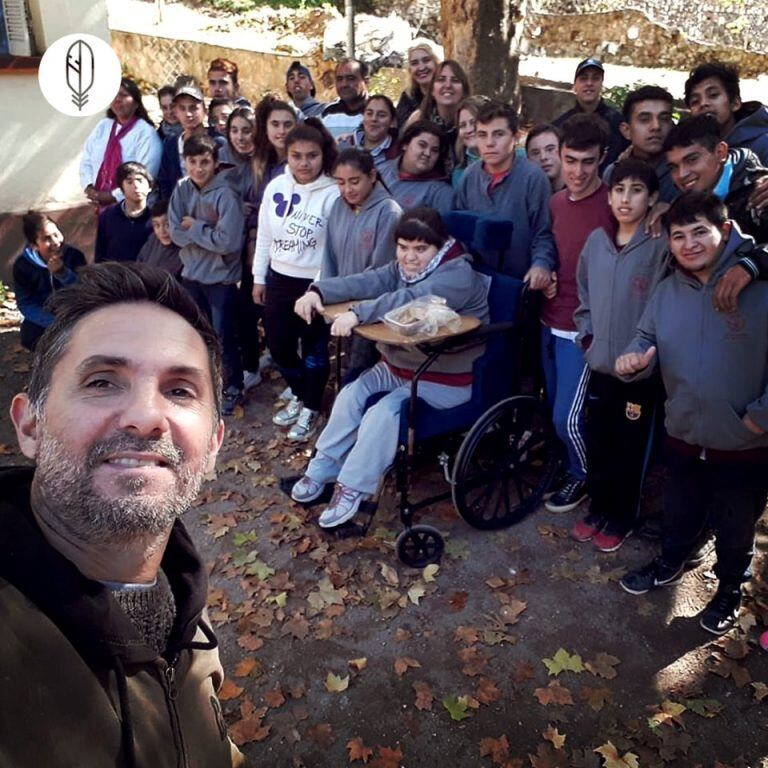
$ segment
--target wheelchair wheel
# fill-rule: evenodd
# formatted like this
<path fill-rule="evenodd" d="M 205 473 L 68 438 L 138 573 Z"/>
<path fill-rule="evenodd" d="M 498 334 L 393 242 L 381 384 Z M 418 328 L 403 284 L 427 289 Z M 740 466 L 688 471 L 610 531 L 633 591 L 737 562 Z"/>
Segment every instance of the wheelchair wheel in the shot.
<path fill-rule="evenodd" d="M 396 541 L 396 549 L 398 557 L 405 565 L 415 568 L 423 568 L 431 564 L 439 562 L 444 550 L 444 540 L 438 530 L 431 526 L 419 524 L 402 531 Z"/>
<path fill-rule="evenodd" d="M 454 505 L 463 518 L 475 528 L 488 530 L 506 527 L 518 522 L 537 508 L 557 469 L 555 442 L 548 412 L 540 400 L 531 396 L 516 396 L 500 402 L 483 414 L 467 434 L 458 452 L 454 463 L 452 493 Z"/>

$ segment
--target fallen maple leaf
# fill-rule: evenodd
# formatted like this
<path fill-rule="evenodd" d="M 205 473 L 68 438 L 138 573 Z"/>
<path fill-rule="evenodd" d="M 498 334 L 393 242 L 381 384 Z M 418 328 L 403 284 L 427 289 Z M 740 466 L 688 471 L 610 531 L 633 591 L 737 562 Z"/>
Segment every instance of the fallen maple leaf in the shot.
<path fill-rule="evenodd" d="M 602 677 L 606 679 L 614 679 L 617 675 L 617 671 L 613 668 L 620 663 L 620 659 L 604 652 L 601 652 L 596 655 L 595 659 L 589 660 L 584 665 L 593 675 Z"/>
<path fill-rule="evenodd" d="M 394 670 L 398 677 L 402 677 L 409 668 L 420 668 L 421 665 L 416 659 L 405 657 L 395 659 L 394 664 Z"/>
<path fill-rule="evenodd" d="M 447 603 L 454 612 L 459 612 L 464 608 L 468 598 L 468 592 L 464 591 L 455 591 L 447 599 Z"/>
<path fill-rule="evenodd" d="M 542 732 L 542 737 L 546 740 L 552 743 L 552 744 L 556 750 L 560 750 L 564 746 L 566 739 L 566 735 L 560 734 L 558 730 L 551 725 L 550 725 Z"/>
<path fill-rule="evenodd" d="M 325 723 L 323 724 L 317 724 L 307 728 L 306 737 L 322 748 L 327 749 L 335 742 L 335 737 L 330 724 Z"/>
<path fill-rule="evenodd" d="M 668 722 L 674 722 L 684 728 L 684 724 L 680 716 L 687 708 L 682 704 L 668 700 L 664 700 L 660 706 L 660 710 L 648 718 L 649 727 L 653 728 Z"/>
<path fill-rule="evenodd" d="M 560 705 L 572 705 L 574 704 L 570 690 L 564 687 L 557 681 L 553 681 L 545 688 L 538 688 L 534 690 L 534 695 L 542 705 L 547 706 L 551 704 Z"/>
<path fill-rule="evenodd" d="M 426 593 L 426 588 L 418 584 L 416 584 L 410 588 L 407 593 L 408 598 L 413 604 L 418 605 L 420 600 Z"/>
<path fill-rule="evenodd" d="M 372 768 L 399 768 L 403 757 L 403 753 L 399 747 L 394 749 L 387 747 L 377 746 L 378 754 L 375 760 L 372 764 Z"/>
<path fill-rule="evenodd" d="M 247 651 L 255 651 L 260 649 L 264 643 L 263 639 L 249 633 L 249 634 L 239 636 L 237 640 L 237 645 Z"/>
<path fill-rule="evenodd" d="M 367 657 L 360 657 L 362 658 L 353 659 L 348 661 L 348 666 L 358 672 L 362 672 L 362 670 L 366 668 L 367 664 Z"/>
<path fill-rule="evenodd" d="M 434 581 L 441 567 L 437 564 L 430 564 L 425 567 L 422 572 L 422 579 L 428 583 Z"/>
<path fill-rule="evenodd" d="M 236 745 L 241 746 L 250 742 L 259 742 L 264 740 L 269 734 L 271 729 L 271 725 L 262 725 L 261 717 L 251 716 L 238 721 L 229 727 L 229 734 Z"/>
<path fill-rule="evenodd" d="M 610 740 L 607 743 L 593 750 L 602 756 L 604 761 L 603 768 L 639 768 L 638 756 L 632 752 L 628 752 L 620 756 L 617 749 Z"/>
<path fill-rule="evenodd" d="M 281 707 L 285 702 L 285 697 L 280 686 L 279 682 L 274 689 L 267 691 L 264 695 L 264 701 L 270 708 L 275 709 Z"/>
<path fill-rule="evenodd" d="M 234 668 L 233 673 L 235 677 L 245 677 L 251 674 L 254 669 L 261 666 L 259 662 L 253 657 L 246 657 L 239 662 Z"/>
<path fill-rule="evenodd" d="M 550 743 L 540 743 L 537 747 L 537 753 L 534 755 L 529 753 L 528 757 L 532 768 L 570 768 L 570 763 L 568 760 L 566 753 L 554 749 Z"/>
<path fill-rule="evenodd" d="M 350 679 L 349 676 L 344 677 L 338 676 L 331 672 L 328 672 L 325 684 L 326 690 L 333 693 L 342 692 L 348 688 Z"/>
<path fill-rule="evenodd" d="M 485 584 L 492 589 L 498 589 L 506 585 L 506 580 L 498 576 L 494 576 L 486 579 Z"/>
<path fill-rule="evenodd" d="M 462 673 L 468 676 L 473 677 L 479 675 L 484 669 L 491 656 L 481 653 L 476 645 L 460 650 L 457 655 L 459 659 L 463 662 Z"/>
<path fill-rule="evenodd" d="M 488 737 L 481 739 L 479 747 L 481 757 L 486 757 L 490 756 L 491 760 L 494 765 L 502 765 L 506 760 L 509 755 L 509 744 L 507 735 L 503 734 L 499 738 L 495 738 Z"/>
<path fill-rule="evenodd" d="M 238 686 L 230 679 L 225 679 L 218 691 L 218 697 L 220 701 L 225 701 L 237 698 L 242 694 L 244 689 Z"/>
<path fill-rule="evenodd" d="M 405 642 L 411 639 L 412 634 L 409 630 L 402 628 L 398 628 L 395 632 L 394 639 L 398 642 Z"/>
<path fill-rule="evenodd" d="M 571 671 L 577 673 L 583 672 L 585 668 L 580 655 L 577 654 L 571 655 L 564 649 L 560 648 L 551 659 L 547 657 L 541 660 L 547 668 L 550 676 L 556 676 L 565 671 Z"/>
<path fill-rule="evenodd" d="M 516 624 L 519 620 L 520 614 L 527 609 L 527 602 L 514 598 L 509 598 L 508 602 L 500 608 L 498 615 L 501 621 L 505 625 L 511 625 Z"/>
<path fill-rule="evenodd" d="M 449 713 L 453 721 L 460 721 L 469 717 L 470 716 L 467 712 L 468 704 L 465 697 L 445 696 L 442 702 L 444 707 Z"/>
<path fill-rule="evenodd" d="M 517 683 L 521 683 L 529 679 L 533 679 L 535 676 L 535 672 L 533 666 L 528 662 L 518 662 L 515 666 L 512 675 L 512 680 Z"/>
<path fill-rule="evenodd" d="M 361 737 L 356 737 L 348 741 L 346 745 L 349 754 L 348 761 L 353 762 L 359 760 L 366 764 L 373 754 L 373 749 L 365 746 Z"/>
<path fill-rule="evenodd" d="M 429 684 L 423 681 L 416 681 L 411 685 L 416 694 L 416 698 L 415 705 L 417 709 L 424 711 L 431 711 L 433 706 L 434 695 Z"/>
<path fill-rule="evenodd" d="M 461 642 L 467 645 L 474 645 L 478 640 L 478 633 L 477 628 L 460 625 L 454 632 L 454 640 L 457 642 Z"/>
<path fill-rule="evenodd" d="M 586 701 L 592 710 L 597 712 L 602 709 L 606 702 L 610 700 L 611 696 L 609 689 L 605 688 L 592 688 L 588 686 L 583 686 L 580 691 L 579 695 L 582 700 Z"/>
<path fill-rule="evenodd" d="M 715 699 L 689 699 L 684 703 L 689 710 L 702 717 L 708 718 L 712 718 L 716 716 L 724 709 L 724 705 Z"/>
<path fill-rule="evenodd" d="M 760 702 L 768 696 L 768 685 L 762 682 L 752 682 L 751 685 L 754 690 L 754 699 Z"/>
<path fill-rule="evenodd" d="M 475 698 L 481 703 L 486 705 L 499 700 L 501 697 L 501 692 L 492 680 L 487 677 L 481 677 L 475 692 Z"/>
<path fill-rule="evenodd" d="M 399 586 L 399 576 L 396 570 L 391 566 L 385 563 L 381 563 L 381 573 L 385 580 L 390 586 L 395 587 Z"/>

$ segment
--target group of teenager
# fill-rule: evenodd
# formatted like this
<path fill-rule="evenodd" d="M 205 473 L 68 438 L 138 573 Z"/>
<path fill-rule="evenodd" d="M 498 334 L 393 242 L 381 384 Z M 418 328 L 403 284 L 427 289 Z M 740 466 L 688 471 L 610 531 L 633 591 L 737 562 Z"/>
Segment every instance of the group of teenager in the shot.
<path fill-rule="evenodd" d="M 768 111 L 761 103 L 741 103 L 737 70 L 717 62 L 697 66 L 685 84 L 685 103 L 691 114 L 674 124 L 674 97 L 656 85 L 631 91 L 619 112 L 602 100 L 603 64 L 592 57 L 578 64 L 574 79 L 575 107 L 549 124 L 532 126 L 521 149 L 518 116 L 509 104 L 470 92 L 469 80 L 457 61 L 440 61 L 428 41 L 416 41 L 408 53 L 411 82 L 396 106 L 386 95 L 368 95 L 366 64 L 349 58 L 336 65 L 337 101 L 318 103 L 310 69 L 295 61 L 286 72 L 286 100 L 268 95 L 253 108 L 239 93 L 236 64 L 220 58 L 208 72 L 209 105 L 195 79 L 186 76 L 158 93 L 164 121 L 154 130 L 134 82 L 123 80 L 119 93 L 86 144 L 81 167 L 82 189 L 99 212 L 95 260 L 143 261 L 174 273 L 210 320 L 222 343 L 224 366 L 222 412 L 232 414 L 246 390 L 259 385 L 264 356 L 259 324 L 271 357 L 287 385 L 273 420 L 293 443 L 307 442 L 317 434 L 329 367 L 329 336 L 351 336 L 354 326 L 380 321 L 389 310 L 428 294 L 440 295 L 454 311 L 488 321 L 488 280 L 472 268 L 475 261 L 525 281 L 536 301 L 526 327 L 537 335 L 544 383 L 562 453 L 562 472 L 547 497 L 547 509 L 568 512 L 589 498 L 589 512 L 573 524 L 572 538 L 613 553 L 638 526 L 643 481 L 661 435 L 670 476 L 665 497 L 662 555 L 620 581 L 633 595 L 678 582 L 710 530 L 716 533 L 718 591 L 701 616 L 702 627 L 719 635 L 734 625 L 753 553 L 754 529 L 768 495 L 768 288 L 766 284 L 768 228 Z M 337 397 L 306 472 L 291 490 L 292 499 L 309 505 L 333 482 L 334 494 L 318 522 L 331 529 L 352 520 L 392 463 L 397 445 L 397 414 L 424 355 L 412 348 L 371 344 L 355 336 L 349 348 L 349 381 Z M 84 255 L 65 244 L 55 222 L 43 213 L 31 213 L 23 220 L 27 247 L 14 266 L 24 345 L 32 348 L 51 320 L 43 303 L 52 290 L 75 280 Z M 450 408 L 469 401 L 477 349 L 440 359 L 419 384 L 419 396 L 435 408 Z M 441 216 L 452 209 L 512 220 L 512 237 L 489 252 L 469 252 L 446 231 Z M 352 302 L 330 327 L 321 316 L 325 305 Z M 376 392 L 386 395 L 366 411 L 367 401 Z"/>

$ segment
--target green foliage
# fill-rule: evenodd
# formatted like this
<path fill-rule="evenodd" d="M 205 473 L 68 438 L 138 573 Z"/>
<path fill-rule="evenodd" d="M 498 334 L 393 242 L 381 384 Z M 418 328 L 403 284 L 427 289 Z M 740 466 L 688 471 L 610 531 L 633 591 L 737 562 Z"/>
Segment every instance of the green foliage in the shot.
<path fill-rule="evenodd" d="M 608 102 L 617 109 L 621 111 L 624 101 L 629 93 L 641 87 L 650 84 L 638 81 L 631 84 L 624 84 L 615 86 L 608 88 L 604 88 L 602 94 L 604 100 Z M 681 114 L 679 110 L 673 108 L 672 116 L 674 121 L 677 122 L 681 119 Z"/>
<path fill-rule="evenodd" d="M 0 304 L 1 304 L 6 301 L 7 289 L 5 285 L 1 280 L 0 282 Z"/>
<path fill-rule="evenodd" d="M 310 7 L 321 7 L 328 4 L 328 0 L 201 0 L 201 5 L 210 7 L 217 10 L 235 14 L 247 13 L 265 6 L 273 8 L 295 8 L 302 9 Z"/>

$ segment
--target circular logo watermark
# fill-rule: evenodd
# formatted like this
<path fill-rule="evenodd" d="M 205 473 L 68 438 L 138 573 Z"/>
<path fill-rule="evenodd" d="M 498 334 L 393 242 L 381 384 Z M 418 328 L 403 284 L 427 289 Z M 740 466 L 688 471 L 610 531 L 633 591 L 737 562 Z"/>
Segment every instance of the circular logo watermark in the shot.
<path fill-rule="evenodd" d="M 86 117 L 105 111 L 119 90 L 121 78 L 121 66 L 118 56 L 106 41 L 91 34 L 69 34 L 55 41 L 45 52 L 40 63 L 38 75 L 39 84 L 44 97 L 53 108 L 67 116 Z"/>

